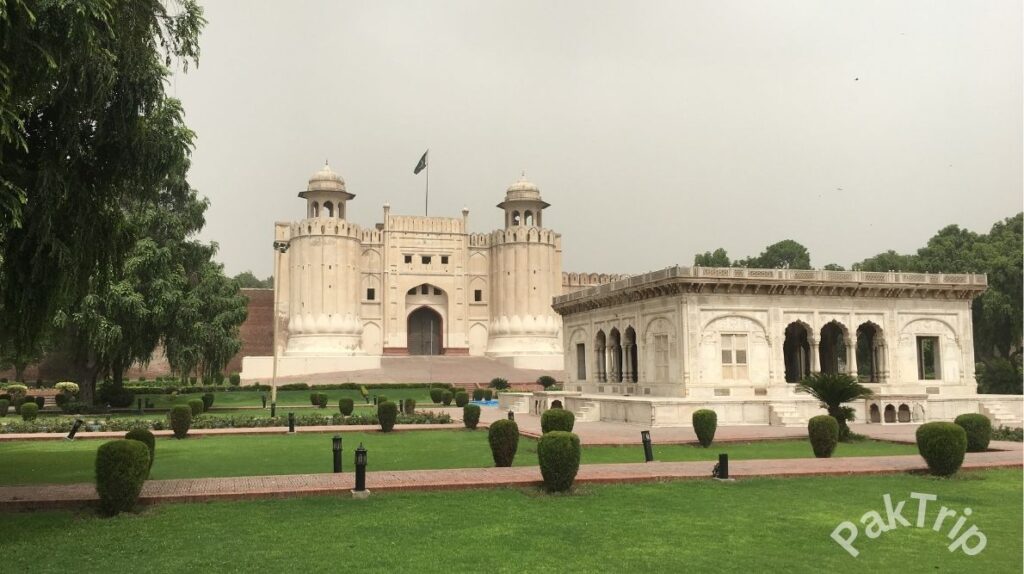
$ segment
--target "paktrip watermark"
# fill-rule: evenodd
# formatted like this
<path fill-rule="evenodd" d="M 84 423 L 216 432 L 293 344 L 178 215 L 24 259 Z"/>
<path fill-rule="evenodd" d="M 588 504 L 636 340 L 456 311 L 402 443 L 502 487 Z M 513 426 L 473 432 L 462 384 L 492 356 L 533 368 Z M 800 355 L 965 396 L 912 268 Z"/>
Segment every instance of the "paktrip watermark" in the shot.
<path fill-rule="evenodd" d="M 929 508 L 929 503 L 939 499 L 936 495 L 911 492 L 909 498 L 917 501 L 915 528 L 930 528 L 936 532 L 942 532 L 944 527 L 949 527 L 947 537 L 952 541 L 947 548 L 950 552 L 962 551 L 967 556 L 977 555 L 986 547 L 987 537 L 974 525 L 964 528 L 973 511 L 969 507 L 963 509 L 960 513 L 945 506 L 939 508 L 933 519 L 927 514 L 938 505 L 933 505 Z M 879 511 L 872 510 L 865 513 L 859 520 L 864 529 L 864 534 L 870 539 L 877 539 L 881 534 L 900 527 L 911 527 L 911 523 L 901 514 L 908 500 L 901 500 L 894 507 L 891 495 L 886 493 L 883 497 L 885 520 Z M 831 532 L 831 538 L 852 556 L 857 557 L 860 551 L 853 545 L 860 532 L 857 525 L 850 521 L 843 521 Z"/>

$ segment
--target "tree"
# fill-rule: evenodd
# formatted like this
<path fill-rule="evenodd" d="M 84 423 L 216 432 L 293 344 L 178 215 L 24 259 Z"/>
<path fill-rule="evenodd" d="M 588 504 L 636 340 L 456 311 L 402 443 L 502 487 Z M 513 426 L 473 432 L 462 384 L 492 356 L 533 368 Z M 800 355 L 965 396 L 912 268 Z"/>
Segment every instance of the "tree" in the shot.
<path fill-rule="evenodd" d="M 749 257 L 741 261 L 734 262 L 735 266 L 742 267 L 772 269 L 784 268 L 793 269 L 811 269 L 809 252 L 803 245 L 793 240 L 788 239 L 769 245 L 758 257 Z"/>
<path fill-rule="evenodd" d="M 912 272 L 918 270 L 919 264 L 916 255 L 901 255 L 892 250 L 888 251 L 866 259 L 858 263 L 854 263 L 850 269 L 856 271 L 885 272 L 893 271 Z"/>
<path fill-rule="evenodd" d="M 824 265 L 823 269 L 829 271 L 845 271 L 844 267 L 838 264 L 832 263 Z"/>
<path fill-rule="evenodd" d="M 197 39 L 204 22 L 196 0 L 176 0 L 173 14 L 158 0 L 79 0 L 75 1 L 9 0 L 0 11 L 0 220 L 0 341 L 16 356 L 27 356 L 40 347 L 58 310 L 92 306 L 84 299 L 109 280 L 103 275 L 117 271 L 134 243 L 126 224 L 126 202 L 153 198 L 169 179 L 182 173 L 194 136 L 184 124 L 181 104 L 164 93 L 173 60 L 180 59 L 185 67 L 199 56 Z"/>
<path fill-rule="evenodd" d="M 1024 394 L 1024 379 L 1022 379 L 1022 372 L 1021 355 L 1017 354 L 1013 359 L 998 357 L 992 358 L 985 362 L 979 363 L 976 367 L 978 383 L 978 392 L 989 394 Z"/>
<path fill-rule="evenodd" d="M 711 267 L 731 267 L 731 262 L 727 254 L 726 250 L 722 248 L 718 248 L 713 252 L 707 252 L 695 255 L 694 266 Z"/>
<path fill-rule="evenodd" d="M 812 373 L 797 384 L 798 389 L 806 392 L 821 402 L 827 410 L 829 415 L 836 419 L 840 428 L 840 441 L 849 439 L 850 431 L 846 421 L 852 420 L 852 409 L 842 406 L 846 403 L 872 396 L 872 391 L 862 385 L 851 375 L 844 373 Z"/>
<path fill-rule="evenodd" d="M 258 279 L 251 271 L 245 271 L 238 274 L 232 279 L 237 283 L 240 288 L 273 288 L 273 277 L 269 277 L 263 280 Z"/>
<path fill-rule="evenodd" d="M 988 289 L 973 302 L 973 316 L 976 354 L 980 359 L 997 358 L 1012 360 L 1021 354 L 1021 334 L 1024 329 L 1023 319 L 1022 296 L 1024 288 L 1024 213 L 1019 213 L 1014 217 L 995 223 L 988 234 L 980 237 L 975 244 L 973 256 L 977 262 L 971 266 L 971 271 L 987 273 Z"/>

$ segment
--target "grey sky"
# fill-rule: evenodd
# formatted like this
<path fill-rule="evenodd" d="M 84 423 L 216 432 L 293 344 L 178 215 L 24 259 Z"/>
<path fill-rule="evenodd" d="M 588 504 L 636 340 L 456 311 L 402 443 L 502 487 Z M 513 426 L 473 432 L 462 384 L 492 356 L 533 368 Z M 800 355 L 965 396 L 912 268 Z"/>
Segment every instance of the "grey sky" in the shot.
<path fill-rule="evenodd" d="M 381 220 L 385 200 L 396 214 L 423 214 L 424 180 L 411 171 L 424 149 L 431 148 L 431 215 L 456 217 L 469 206 L 471 230 L 485 232 L 502 225 L 497 203 L 523 168 L 550 204 L 544 223 L 563 234 L 564 270 L 632 273 L 692 262 L 694 253 L 722 246 L 734 257 L 754 255 L 772 242 L 791 237 L 809 247 L 814 265 L 849 264 L 887 249 L 914 250 L 945 224 L 955 223 L 980 231 L 1022 209 L 1022 10 L 1020 0 L 948 1 L 688 1 L 653 2 L 309 1 L 280 2 L 207 0 L 200 67 L 176 78 L 171 89 L 184 101 L 189 125 L 199 133 L 190 182 L 212 201 L 203 238 L 216 241 L 228 272 L 272 273 L 272 222 L 302 218 L 305 204 L 295 195 L 327 158 L 357 196 L 349 205 L 349 219 L 368 227 Z"/>

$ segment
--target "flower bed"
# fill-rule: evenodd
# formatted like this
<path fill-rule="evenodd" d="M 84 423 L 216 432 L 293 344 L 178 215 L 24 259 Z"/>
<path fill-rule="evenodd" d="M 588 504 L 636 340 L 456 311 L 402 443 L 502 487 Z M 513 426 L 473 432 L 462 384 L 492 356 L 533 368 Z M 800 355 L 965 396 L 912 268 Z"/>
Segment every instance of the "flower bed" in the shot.
<path fill-rule="evenodd" d="M 252 428 L 281 427 L 285 429 L 288 425 L 288 416 L 266 417 L 250 416 L 216 417 L 199 415 L 193 419 L 190 429 Z M 163 430 L 170 428 L 168 421 L 122 418 L 98 419 L 93 420 L 84 416 L 85 427 L 80 430 L 115 431 L 126 431 L 138 429 Z M 0 425 L 0 434 L 9 433 L 65 433 L 71 430 L 74 420 L 69 418 L 30 421 L 29 422 L 15 421 Z M 345 417 L 339 414 L 302 414 L 295 416 L 295 426 L 358 425 L 379 425 L 377 415 L 353 415 Z M 398 416 L 397 424 L 447 424 L 452 422 L 450 415 L 427 412 Z"/>

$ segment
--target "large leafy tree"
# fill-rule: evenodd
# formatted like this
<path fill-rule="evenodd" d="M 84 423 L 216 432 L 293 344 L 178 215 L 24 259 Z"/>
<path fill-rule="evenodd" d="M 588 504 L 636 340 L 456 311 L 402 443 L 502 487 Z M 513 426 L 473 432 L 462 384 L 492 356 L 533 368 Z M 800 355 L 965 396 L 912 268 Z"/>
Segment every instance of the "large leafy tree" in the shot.
<path fill-rule="evenodd" d="M 694 266 L 713 267 L 731 267 L 731 262 L 729 256 L 724 248 L 719 248 L 712 252 L 706 252 L 702 254 L 696 254 L 694 262 Z"/>
<path fill-rule="evenodd" d="M 87 299 L 118 280 L 105 275 L 118 272 L 127 253 L 136 247 L 124 206 L 153 199 L 184 171 L 194 134 L 184 125 L 180 103 L 164 94 L 172 62 L 186 65 L 198 57 L 198 36 L 204 21 L 196 0 L 179 0 L 166 4 L 158 0 L 8 0 L 0 3 L 0 341 L 7 355 L 26 357 L 39 348 L 58 310 L 95 308 Z"/>
<path fill-rule="evenodd" d="M 238 285 L 241 288 L 273 288 L 273 276 L 262 280 L 256 277 L 252 272 L 247 270 L 236 275 L 233 279 Z"/>

